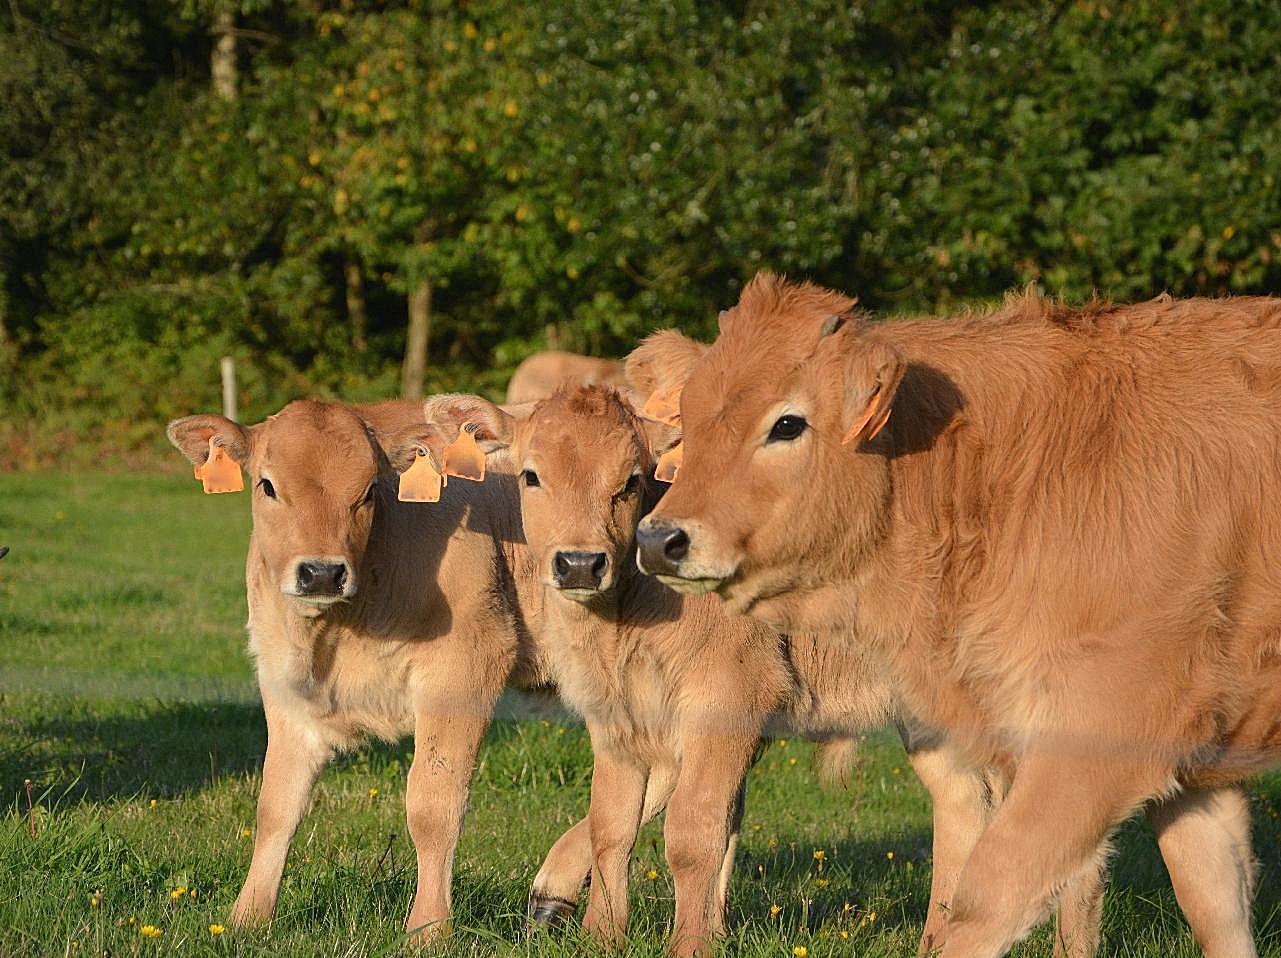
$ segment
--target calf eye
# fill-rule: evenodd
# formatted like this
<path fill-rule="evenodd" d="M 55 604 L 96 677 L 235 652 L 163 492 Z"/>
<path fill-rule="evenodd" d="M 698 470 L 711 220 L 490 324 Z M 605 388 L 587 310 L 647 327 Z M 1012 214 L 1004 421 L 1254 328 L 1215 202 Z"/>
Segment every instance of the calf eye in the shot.
<path fill-rule="evenodd" d="M 540 479 L 535 471 L 528 469 L 524 469 L 521 474 L 521 478 L 525 487 L 536 487 L 540 486 Z"/>
<path fill-rule="evenodd" d="M 622 490 L 622 496 L 628 496 L 633 495 L 639 489 L 640 483 L 640 476 L 637 474 L 632 474 L 626 482 Z"/>
<path fill-rule="evenodd" d="M 369 505 L 374 502 L 376 491 L 376 483 L 371 483 L 364 495 L 361 501 L 360 505 Z"/>
<path fill-rule="evenodd" d="M 269 479 L 262 477 L 259 482 L 259 487 L 265 496 L 273 500 L 277 498 L 277 495 L 273 485 Z"/>
<path fill-rule="evenodd" d="M 799 437 L 807 427 L 807 421 L 802 417 L 788 414 L 781 417 L 775 422 L 767 438 L 767 442 L 784 441 L 792 441 Z"/>

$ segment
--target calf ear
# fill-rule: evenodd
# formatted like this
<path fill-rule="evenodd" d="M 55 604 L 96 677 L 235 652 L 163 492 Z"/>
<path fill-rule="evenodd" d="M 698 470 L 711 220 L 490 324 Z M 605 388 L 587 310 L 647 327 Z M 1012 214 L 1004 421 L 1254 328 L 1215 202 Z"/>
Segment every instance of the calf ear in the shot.
<path fill-rule="evenodd" d="M 895 346 L 875 334 L 852 336 L 847 352 L 843 398 L 842 443 L 869 441 L 884 427 L 890 416 L 892 401 L 906 368 L 905 360 Z"/>
<path fill-rule="evenodd" d="M 211 439 L 219 446 L 225 449 L 229 457 L 242 467 L 246 465 L 250 451 L 250 434 L 248 430 L 231 420 L 218 415 L 206 414 L 186 417 L 170 422 L 166 431 L 169 441 L 197 467 L 202 466 L 209 456 Z"/>
<path fill-rule="evenodd" d="M 444 394 L 428 398 L 424 403 L 424 412 L 427 422 L 438 427 L 444 435 L 452 440 L 464 425 L 470 424 L 475 427 L 472 435 L 480 449 L 487 454 L 506 448 L 511 444 L 516 417 L 496 404 L 480 396 L 468 394 Z M 518 404 L 514 409 L 523 408 L 526 404 Z"/>
<path fill-rule="evenodd" d="M 666 330 L 652 334 L 631 352 L 625 361 L 625 374 L 628 385 L 641 399 L 642 403 L 656 393 L 670 393 L 683 385 L 695 363 L 702 357 L 708 347 L 673 330 Z"/>

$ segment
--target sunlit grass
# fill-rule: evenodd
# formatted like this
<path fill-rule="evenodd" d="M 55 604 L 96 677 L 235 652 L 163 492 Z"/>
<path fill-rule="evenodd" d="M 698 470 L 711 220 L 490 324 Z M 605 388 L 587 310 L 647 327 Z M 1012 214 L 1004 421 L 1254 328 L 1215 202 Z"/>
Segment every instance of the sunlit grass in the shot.
<path fill-rule="evenodd" d="M 0 955 L 383 955 L 403 951 L 400 929 L 414 889 L 414 860 L 403 819 L 404 780 L 413 743 L 375 745 L 340 759 L 324 777 L 294 843 L 276 921 L 268 930 L 237 932 L 225 920 L 248 865 L 265 732 L 245 654 L 242 569 L 248 504 L 237 496 L 205 497 L 189 479 L 0 476 L 0 542 L 13 548 L 0 570 Z M 871 735 L 847 790 L 824 790 L 815 781 L 808 742 L 773 740 L 754 769 L 732 890 L 726 955 L 893 956 L 913 954 L 927 898 L 930 872 L 928 803 L 892 733 Z M 584 730 L 554 710 L 539 718 L 495 723 L 486 742 L 455 872 L 456 926 L 448 954 L 559 956 L 594 952 L 579 932 L 527 935 L 522 919 L 529 882 L 551 842 L 586 811 L 591 757 Z M 1195 956 L 1147 826 L 1137 821 L 1124 828 L 1105 910 L 1105 954 L 1130 956 Z M 672 911 L 672 886 L 663 858 L 661 825 L 654 824 L 638 840 L 632 870 L 633 923 L 628 954 L 660 956 Z M 1258 853 L 1264 864 L 1257 915 L 1263 952 L 1278 955 L 1281 783 L 1274 775 L 1252 783 Z M 1019 954 L 1049 954 L 1049 935 L 1044 929 Z"/>

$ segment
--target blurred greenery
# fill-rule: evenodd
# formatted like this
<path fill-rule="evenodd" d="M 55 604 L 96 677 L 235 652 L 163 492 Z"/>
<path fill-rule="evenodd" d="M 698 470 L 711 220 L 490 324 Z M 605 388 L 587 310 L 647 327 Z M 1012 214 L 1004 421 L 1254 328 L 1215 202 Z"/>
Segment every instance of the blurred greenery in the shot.
<path fill-rule="evenodd" d="M 1155 2 L 707 0 L 564 0 L 558 4 L 425 0 L 13 0 L 0 7 L 0 461 L 9 469 L 102 457 L 150 458 L 166 418 L 219 406 L 218 357 L 237 357 L 242 418 L 253 422 L 299 395 L 364 399 L 396 393 L 414 291 L 432 294 L 427 388 L 497 390 L 521 357 L 548 346 L 619 356 L 647 331 L 669 325 L 707 336 L 745 278 L 765 267 L 839 286 L 886 311 L 936 311 L 991 298 L 1027 282 L 1070 298 L 1268 292 L 1278 285 L 1281 131 L 1274 99 L 1281 84 L 1281 7 L 1270 0 Z M 235 96 L 220 95 L 211 81 L 211 55 L 228 22 L 235 27 Z"/>

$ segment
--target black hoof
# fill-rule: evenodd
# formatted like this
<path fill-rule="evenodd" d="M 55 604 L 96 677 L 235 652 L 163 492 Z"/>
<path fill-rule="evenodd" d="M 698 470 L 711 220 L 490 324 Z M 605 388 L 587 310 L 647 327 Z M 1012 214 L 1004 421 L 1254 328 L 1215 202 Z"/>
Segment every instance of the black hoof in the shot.
<path fill-rule="evenodd" d="M 570 922 L 577 909 L 577 902 L 554 897 L 532 894 L 529 899 L 527 911 L 528 923 L 531 928 L 557 929 Z"/>

